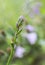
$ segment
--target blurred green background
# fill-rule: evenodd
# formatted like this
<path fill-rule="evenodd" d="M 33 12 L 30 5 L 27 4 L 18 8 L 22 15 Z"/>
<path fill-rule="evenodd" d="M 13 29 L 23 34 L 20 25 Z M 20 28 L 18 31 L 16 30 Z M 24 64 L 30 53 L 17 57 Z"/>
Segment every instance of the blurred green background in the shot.
<path fill-rule="evenodd" d="M 12 37 L 15 31 L 16 31 L 15 28 L 16 27 L 16 23 L 18 21 L 18 19 L 22 15 L 25 16 L 26 19 L 28 21 L 29 24 L 33 25 L 34 27 L 36 27 L 37 30 L 36 31 L 38 34 L 39 35 L 39 41 L 41 43 L 41 53 L 39 53 L 40 51 L 39 51 L 40 49 L 37 51 L 37 50 L 35 50 L 36 48 L 33 51 L 35 52 L 32 53 L 32 55 L 28 55 L 25 57 L 21 59 L 18 59 L 16 58 L 16 60 L 14 60 L 15 61 L 10 63 L 10 65 L 45 65 L 45 0 L 35 0 L 42 3 L 42 7 L 40 8 L 40 13 L 41 13 L 42 19 L 40 18 L 40 16 L 37 16 L 37 20 L 38 18 L 42 20 L 42 23 L 38 24 L 33 22 L 32 19 L 28 16 L 29 15 L 24 13 L 23 8 L 26 7 L 24 5 L 26 3 L 27 0 L 0 0 L 0 32 L 2 28 L 6 33 L 7 34 L 7 40 L 5 39 L 5 37 L 4 38 L 2 37 L 2 40 L 3 42 L 0 42 L 0 49 L 7 51 L 5 49 L 7 49 L 7 47 L 10 47 L 10 44 L 9 43 L 10 43 L 10 40 Z M 5 56 L 2 56 L 0 55 L 0 65 L 6 65 L 7 60 L 6 60 L 8 56 L 7 57 L 5 52 Z M 27 50 L 28 50 L 33 47 L 32 46 L 27 45 L 23 47 L 26 47 Z M 41 59 L 43 59 L 39 62 L 38 60 L 39 60 L 40 58 L 37 60 L 37 61 L 34 61 L 35 57 L 37 58 L 41 56 Z M 27 42 L 23 39 L 25 44 Z M 0 35 L 2 35 L 2 33 L 0 33 Z M 11 29 L 8 28 L 11 27 Z M 7 44 L 4 44 L 4 43 L 7 43 Z M 33 61 L 35 62 L 33 63 Z M 6 40 L 6 41 L 3 40 Z M 36 17 L 35 18 L 36 19 Z M 6 41 L 8 41 L 6 42 Z M 38 45 L 37 46 L 38 47 Z M 44 17 L 43 16 L 44 16 Z M 35 20 L 34 20 L 35 21 Z M 21 39 L 20 39 L 21 40 Z M 8 42 L 9 42 L 9 43 Z M 3 43 L 3 44 L 2 43 Z M 1 44 L 2 44 L 2 45 Z M 5 58 L 5 59 L 4 58 Z M 38 61 L 38 62 L 37 61 Z M 36 63 L 37 62 L 37 63 Z"/>

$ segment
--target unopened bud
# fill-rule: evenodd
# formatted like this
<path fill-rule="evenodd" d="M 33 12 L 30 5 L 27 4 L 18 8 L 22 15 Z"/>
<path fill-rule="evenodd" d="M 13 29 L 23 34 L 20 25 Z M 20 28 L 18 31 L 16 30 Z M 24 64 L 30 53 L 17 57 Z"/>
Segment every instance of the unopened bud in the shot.
<path fill-rule="evenodd" d="M 20 16 L 16 25 L 17 28 L 19 29 L 22 25 L 25 19 L 24 16 Z"/>

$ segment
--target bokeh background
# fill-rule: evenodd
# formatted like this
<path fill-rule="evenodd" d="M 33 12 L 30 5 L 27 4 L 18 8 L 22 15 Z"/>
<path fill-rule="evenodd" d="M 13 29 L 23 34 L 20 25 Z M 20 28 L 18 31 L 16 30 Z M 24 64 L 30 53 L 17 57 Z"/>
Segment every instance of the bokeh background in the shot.
<path fill-rule="evenodd" d="M 18 20 L 20 16 L 24 18 L 24 21 L 22 33 L 18 36 L 17 42 L 18 44 L 15 52 L 13 56 L 9 65 L 45 65 L 45 0 L 0 0 L 0 65 L 6 65 L 9 55 L 10 55 L 11 47 L 10 48 L 12 38 L 13 38 L 16 31 L 16 23 Z"/>

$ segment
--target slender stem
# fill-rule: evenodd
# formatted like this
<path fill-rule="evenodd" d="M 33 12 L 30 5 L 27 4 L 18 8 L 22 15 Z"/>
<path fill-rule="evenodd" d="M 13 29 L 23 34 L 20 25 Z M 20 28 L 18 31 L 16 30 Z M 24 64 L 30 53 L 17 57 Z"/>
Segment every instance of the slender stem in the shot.
<path fill-rule="evenodd" d="M 12 58 L 14 51 L 14 49 L 11 45 L 12 49 L 11 47 L 11 52 L 8 60 L 6 65 L 9 65 Z M 15 37 L 15 43 L 16 41 L 16 35 Z"/>
<path fill-rule="evenodd" d="M 9 64 L 12 58 L 14 51 L 13 47 L 11 50 L 11 53 L 8 60 L 6 65 L 10 65 Z"/>

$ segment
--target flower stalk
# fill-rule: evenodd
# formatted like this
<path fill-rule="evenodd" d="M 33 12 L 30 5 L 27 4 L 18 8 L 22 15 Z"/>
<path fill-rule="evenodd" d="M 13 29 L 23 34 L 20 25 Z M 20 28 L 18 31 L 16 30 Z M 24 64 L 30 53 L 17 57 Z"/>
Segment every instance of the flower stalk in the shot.
<path fill-rule="evenodd" d="M 11 52 L 8 60 L 6 65 L 9 65 L 13 56 L 14 52 L 15 52 L 14 49 L 14 45 L 16 44 L 17 46 L 17 42 L 16 39 L 17 39 L 19 34 L 21 33 L 22 29 L 19 28 L 21 27 L 24 20 L 23 16 L 20 16 L 16 26 L 16 30 L 17 29 L 15 34 L 14 35 L 13 39 L 14 39 L 11 45 Z"/>

